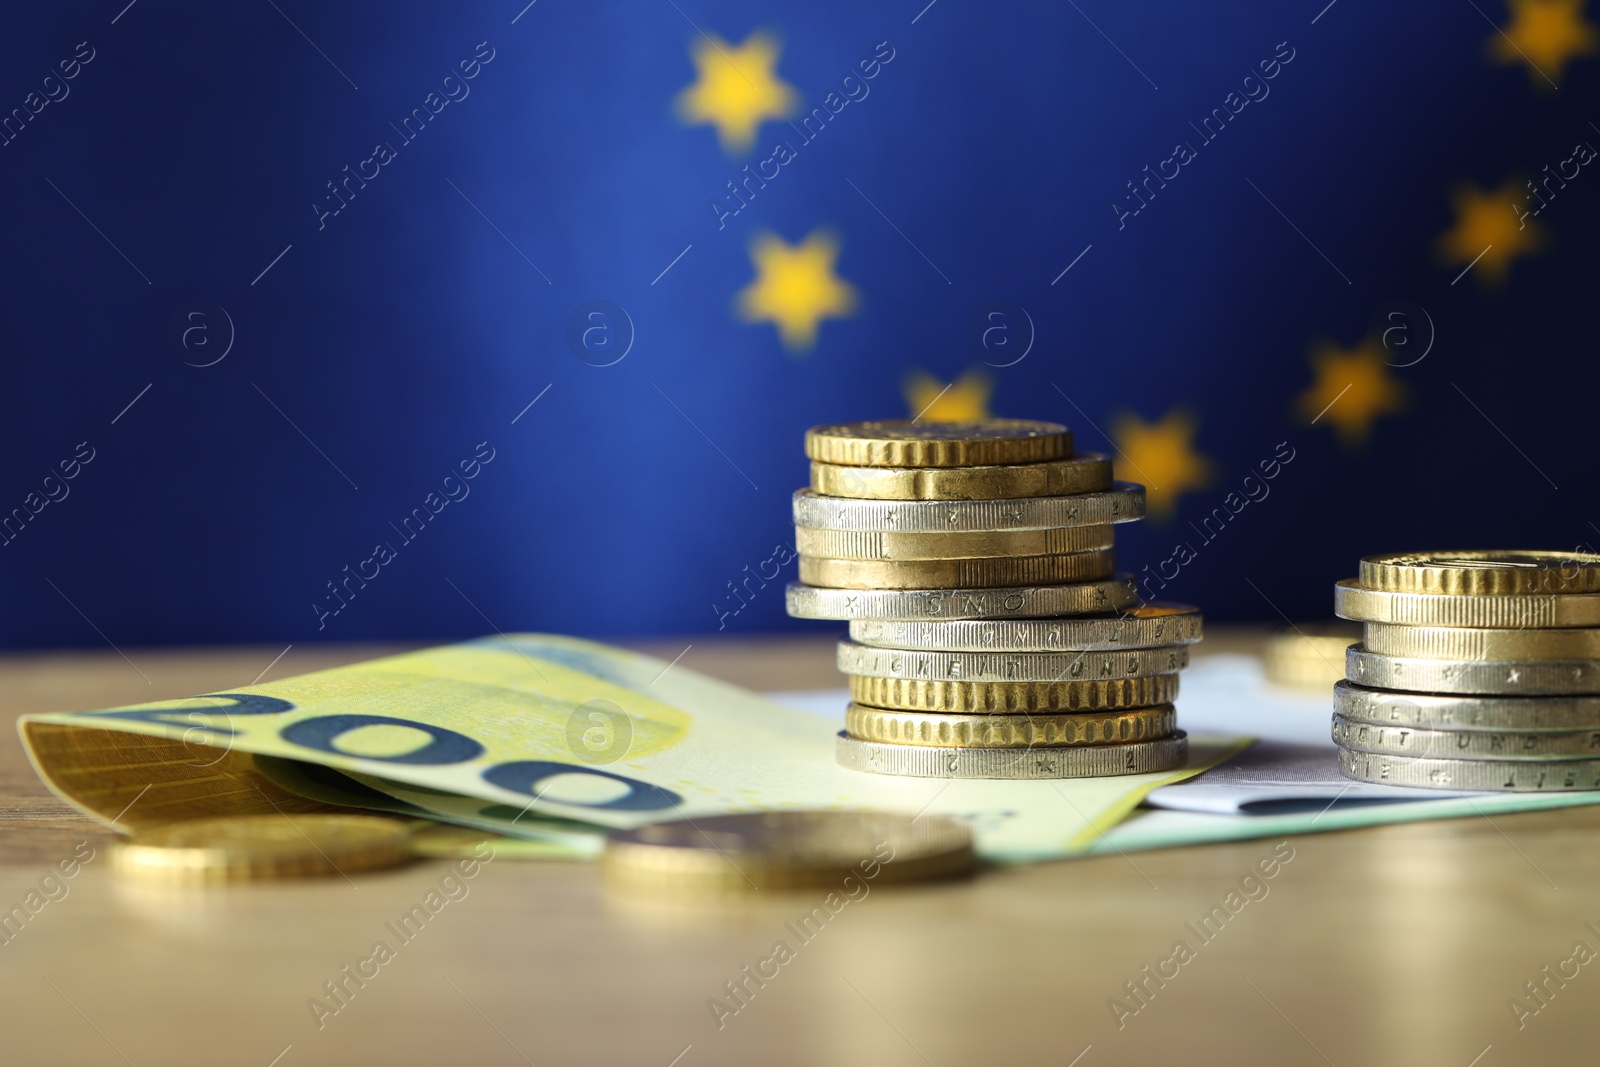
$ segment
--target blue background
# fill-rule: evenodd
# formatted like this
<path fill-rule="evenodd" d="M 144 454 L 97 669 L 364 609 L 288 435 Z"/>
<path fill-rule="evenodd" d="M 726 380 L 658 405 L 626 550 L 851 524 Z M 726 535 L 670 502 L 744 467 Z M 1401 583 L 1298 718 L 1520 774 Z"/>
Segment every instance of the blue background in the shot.
<path fill-rule="evenodd" d="M 992 372 L 994 414 L 1065 420 L 1088 449 L 1123 409 L 1153 421 L 1180 404 L 1194 412 L 1214 483 L 1182 496 L 1175 520 L 1120 528 L 1124 565 L 1153 564 L 1282 440 L 1297 450 L 1266 501 L 1245 511 L 1166 590 L 1221 620 L 1328 616 L 1331 584 L 1372 551 L 1473 546 L 1569 547 L 1597 538 L 1593 452 L 1595 256 L 1600 180 L 1583 173 L 1545 213 L 1550 243 L 1491 288 L 1434 258 L 1456 183 L 1495 187 L 1594 140 L 1596 61 L 1574 60 L 1556 91 L 1485 54 L 1502 5 L 1336 3 L 1172 5 L 910 3 L 591 3 L 184 4 L 112 1 L 12 14 L 0 47 L 0 112 L 15 107 L 85 39 L 95 59 L 0 152 L 7 352 L 0 401 L 0 513 L 9 513 L 86 439 L 96 458 L 0 552 L 0 644 L 29 646 L 457 637 L 499 627 L 609 636 L 715 631 L 729 583 L 790 539 L 789 494 L 807 478 L 800 438 L 812 423 L 909 415 L 901 385 L 918 368 L 949 382 L 986 357 L 974 326 L 991 306 L 1026 307 L 1037 335 L 1026 360 Z M 694 81 L 696 27 L 735 44 L 764 29 L 783 43 L 776 71 L 811 108 L 883 40 L 896 58 L 750 206 L 720 230 L 707 203 L 786 131 L 769 121 L 748 155 L 726 152 L 712 127 L 681 122 L 673 99 Z M 1399 298 L 1425 307 L 1438 332 L 1427 360 L 1396 372 L 1409 401 L 1355 448 L 1296 414 L 1314 342 L 1356 343 L 1379 307 Z M 748 244 L 766 230 L 795 243 L 821 225 L 841 240 L 837 271 L 861 292 L 859 313 L 825 321 L 813 351 L 789 353 L 771 325 L 741 322 L 732 301 L 754 275 Z M 1296 58 L 1157 200 L 1120 230 L 1109 203 L 1285 40 Z M 494 60 L 322 230 L 312 205 L 482 42 Z M 589 299 L 621 305 L 637 332 L 625 360 L 596 368 L 568 347 L 568 318 Z M 391 529 L 485 440 L 496 458 L 410 545 Z M 237 335 L 227 357 L 210 368 L 172 340 L 171 322 L 201 304 L 224 307 Z M 399 554 L 340 614 L 319 619 L 327 587 L 386 540 Z M 774 583 L 725 623 L 729 632 L 795 630 Z"/>

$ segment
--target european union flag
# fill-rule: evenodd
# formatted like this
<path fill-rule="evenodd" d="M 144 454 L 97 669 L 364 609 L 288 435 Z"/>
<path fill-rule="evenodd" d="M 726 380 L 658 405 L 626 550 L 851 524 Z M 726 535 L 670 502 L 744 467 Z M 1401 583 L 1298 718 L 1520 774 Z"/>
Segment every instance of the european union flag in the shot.
<path fill-rule="evenodd" d="M 1247 0 L 1150 12 L 1095 0 L 1065 4 L 758 2 L 384 4 L 106 2 L 17 12 L 0 49 L 0 185 L 8 205 L 4 313 L 9 326 L 0 487 L 0 641 L 12 645 L 453 637 L 496 628 L 616 635 L 788 629 L 780 586 L 794 575 L 789 494 L 807 478 L 800 438 L 807 425 L 878 417 L 1006 415 L 1063 421 L 1150 491 L 1151 519 L 1119 535 L 1121 560 L 1150 594 L 1200 603 L 1214 620 L 1328 616 L 1331 585 L 1368 552 L 1416 548 L 1584 546 L 1600 538 L 1579 428 L 1590 418 L 1592 242 L 1600 216 L 1595 160 L 1596 16 L 1583 0 L 1486 0 L 1441 8 Z"/>

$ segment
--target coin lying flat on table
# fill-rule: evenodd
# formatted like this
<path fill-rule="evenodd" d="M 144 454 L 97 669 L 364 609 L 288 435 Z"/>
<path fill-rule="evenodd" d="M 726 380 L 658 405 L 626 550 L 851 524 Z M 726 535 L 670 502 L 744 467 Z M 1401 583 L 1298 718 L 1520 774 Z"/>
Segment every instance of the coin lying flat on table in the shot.
<path fill-rule="evenodd" d="M 1113 712 L 1060 714 L 1005 715 L 985 714 L 967 715 L 894 711 L 851 704 L 846 711 L 846 733 L 854 738 L 889 744 L 958 747 L 1010 747 L 1114 744 L 1169 737 L 1176 727 L 1175 708 L 1167 705 Z"/>
<path fill-rule="evenodd" d="M 1600 729 L 1600 697 L 1584 696 L 1496 697 L 1409 693 L 1367 688 L 1345 681 L 1334 686 L 1334 710 L 1346 719 L 1382 725 L 1457 730 L 1475 729 L 1528 731 L 1541 730 Z"/>
<path fill-rule="evenodd" d="M 811 466 L 811 487 L 814 492 L 828 496 L 881 500 L 990 500 L 1020 497 L 1058 496 L 1103 491 L 1111 486 L 1111 463 L 1107 455 L 1086 452 L 1076 458 L 1037 463 L 949 468 L 852 467 L 813 462 Z"/>
<path fill-rule="evenodd" d="M 1600 594 L 1508 595 L 1460 595 L 1396 592 L 1365 588 L 1352 578 L 1335 585 L 1335 614 L 1351 621 L 1393 623 L 1408 625 L 1512 629 L 1529 628 L 1600 627 Z"/>
<path fill-rule="evenodd" d="M 643 889 L 730 890 L 744 891 L 840 885 L 847 877 L 858 881 L 901 882 L 953 876 L 970 872 L 975 863 L 970 829 L 959 822 L 938 816 L 836 811 L 783 811 L 716 816 L 650 825 L 611 834 L 602 858 L 603 870 L 612 881 Z"/>
<path fill-rule="evenodd" d="M 885 649 L 842 641 L 837 648 L 837 668 L 845 674 L 876 677 L 1008 682 L 1057 682 L 1100 679 L 1129 678 L 1175 673 L 1188 665 L 1188 650 L 1184 647 L 1150 649 L 1060 653 L 952 652 Z"/>
<path fill-rule="evenodd" d="M 1090 651 L 1165 647 L 1190 644 L 1201 641 L 1202 617 L 1199 609 L 1188 605 L 1155 602 L 1138 605 L 1118 614 L 1031 620 L 978 620 L 945 622 L 862 619 L 850 621 L 850 638 L 861 644 L 887 648 L 950 651 L 1004 651 L 1027 652 Z"/>
<path fill-rule="evenodd" d="M 793 582 L 786 587 L 787 613 L 800 618 L 849 620 L 860 619 L 914 620 L 929 619 L 991 619 L 999 617 L 1037 618 L 1099 613 L 1131 607 L 1139 602 L 1135 580 L 1127 576 L 1104 581 L 1045 586 L 977 589 L 863 590 L 828 588 Z"/>
<path fill-rule="evenodd" d="M 1166 771 L 1183 767 L 1187 761 L 1187 735 L 1179 730 L 1168 738 L 1122 744 L 1001 749 L 894 745 L 857 739 L 840 732 L 836 744 L 837 763 L 848 769 L 872 773 L 942 778 L 1050 779 L 1123 775 Z"/>
<path fill-rule="evenodd" d="M 1369 724 L 1334 715 L 1331 736 L 1340 747 L 1375 754 L 1429 758 L 1551 760 L 1578 758 L 1600 759 L 1600 729 L 1583 730 L 1507 731 L 1473 730 L 1434 730 Z"/>
<path fill-rule="evenodd" d="M 861 705 L 884 709 L 929 712 L 985 714 L 1056 713 L 1117 710 L 1173 703 L 1178 691 L 1178 674 L 1167 674 L 1136 678 L 1099 681 L 1043 682 L 978 682 L 849 676 L 849 687 L 852 700 Z"/>
<path fill-rule="evenodd" d="M 1115 534 L 1110 524 L 996 532 L 963 532 L 911 533 L 853 530 L 831 530 L 797 527 L 795 545 L 801 555 L 826 558 L 883 561 L 944 560 L 968 558 L 1055 555 L 1112 548 Z"/>
<path fill-rule="evenodd" d="M 1502 663 L 1405 658 L 1378 655 L 1357 644 L 1346 652 L 1346 669 L 1349 680 L 1368 687 L 1426 693 L 1535 696 L 1539 695 L 1600 694 L 1600 661 L 1577 661 L 1566 663 Z"/>
<path fill-rule="evenodd" d="M 1499 550 L 1482 551 L 1399 553 L 1368 557 L 1360 562 L 1359 582 L 1369 588 L 1392 591 L 1455 595 L 1514 595 L 1600 592 L 1600 555 L 1584 552 Z"/>
<path fill-rule="evenodd" d="M 1481 760 L 1403 757 L 1371 754 L 1340 748 L 1338 752 L 1340 771 L 1346 777 L 1369 783 L 1464 791 L 1562 792 L 1600 789 L 1600 760 L 1578 759 L 1539 761 Z"/>
<path fill-rule="evenodd" d="M 1371 652 L 1392 656 L 1425 659 L 1472 660 L 1500 663 L 1530 663 L 1579 660 L 1600 660 L 1600 628 L 1516 630 L 1407 626 L 1368 622 L 1362 644 Z"/>
<path fill-rule="evenodd" d="M 397 865 L 411 860 L 410 831 L 403 823 L 377 816 L 314 813 L 294 815 L 246 815 L 190 820 L 144 830 L 117 844 L 113 856 L 113 868 L 121 875 L 175 886 L 336 875 Z"/>
<path fill-rule="evenodd" d="M 887 531 L 906 533 L 956 533 L 995 532 L 1113 524 L 1137 520 L 1145 516 L 1145 492 L 1143 486 L 1126 482 L 1114 482 L 1109 490 L 1064 496 L 1027 497 L 1005 500 L 930 501 L 926 500 L 863 500 L 824 496 L 805 488 L 794 492 L 793 516 L 796 527 L 836 530 Z"/>
<path fill-rule="evenodd" d="M 805 435 L 805 453 L 811 460 L 838 465 L 901 467 L 959 467 L 1037 462 L 1069 457 L 1072 453 L 1072 436 L 1067 427 L 1056 423 L 1014 419 L 988 419 L 975 421 L 935 423 L 899 420 L 873 421 L 812 427 Z"/>
<path fill-rule="evenodd" d="M 801 555 L 797 572 L 802 583 L 822 587 L 872 590 L 944 588 L 955 589 L 1030 586 L 1064 582 L 1106 580 L 1116 571 L 1114 549 L 1103 549 L 1069 554 L 968 559 L 943 559 L 892 561 L 848 559 L 826 559 Z"/>

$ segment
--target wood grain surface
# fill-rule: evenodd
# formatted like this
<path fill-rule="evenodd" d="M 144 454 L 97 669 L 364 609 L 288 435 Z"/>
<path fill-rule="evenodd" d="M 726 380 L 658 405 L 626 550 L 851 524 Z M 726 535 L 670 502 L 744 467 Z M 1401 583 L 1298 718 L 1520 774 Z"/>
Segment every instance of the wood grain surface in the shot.
<path fill-rule="evenodd" d="M 31 771 L 12 728 L 0 744 L 0 912 L 47 888 L 53 898 L 0 945 L 0 1045 L 6 1065 L 639 1064 L 1105 1065 L 1162 1063 L 1472 1066 L 1594 1060 L 1600 965 L 1580 963 L 1600 950 L 1600 808 L 1423 823 L 991 870 L 958 884 L 876 889 L 834 914 L 809 942 L 787 928 L 822 902 L 815 891 L 677 901 L 608 891 L 592 864 L 491 861 L 364 985 L 343 975 L 452 869 L 444 860 L 342 879 L 189 892 L 155 891 L 115 880 L 107 862 L 110 836 L 50 797 Z M 90 708 L 201 693 L 306 671 L 367 658 L 393 648 L 339 647 L 249 648 L 28 655 L 0 659 L 0 697 L 9 713 Z M 838 686 L 829 638 L 658 642 L 649 652 L 708 673 L 767 690 Z M 1209 944 L 1189 931 L 1275 848 L 1294 857 Z M 772 978 L 745 977 L 781 938 L 795 951 Z M 344 980 L 345 1006 L 317 1022 L 307 1002 Z M 744 982 L 745 1005 L 715 1021 L 708 1000 L 735 1007 L 727 982 Z M 1253 634 L 1220 635 L 1200 648 L 1251 649 Z M 1118 1021 L 1108 1004 L 1114 997 L 1139 1011 Z M 1194 958 L 1163 965 L 1181 939 Z M 67 880 L 57 866 L 91 854 Z M 1143 1006 L 1127 993 L 1127 982 L 1144 984 Z"/>

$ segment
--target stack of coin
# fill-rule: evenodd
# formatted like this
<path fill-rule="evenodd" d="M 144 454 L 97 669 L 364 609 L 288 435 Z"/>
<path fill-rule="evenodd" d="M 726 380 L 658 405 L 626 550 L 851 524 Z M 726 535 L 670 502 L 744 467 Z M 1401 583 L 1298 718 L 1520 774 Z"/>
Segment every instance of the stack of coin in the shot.
<path fill-rule="evenodd" d="M 1333 732 L 1343 774 L 1359 781 L 1454 790 L 1543 791 L 1600 789 L 1600 555 L 1576 552 L 1477 551 L 1381 555 L 1362 559 L 1359 577 L 1335 585 L 1335 614 L 1364 624 L 1363 641 L 1347 650 L 1347 679 L 1336 684 Z"/>
<path fill-rule="evenodd" d="M 1187 645 L 1200 639 L 1199 610 L 1180 605 L 1140 604 L 1132 577 L 1115 573 L 1113 525 L 1144 517 L 1144 488 L 1112 480 L 1108 456 L 1074 453 L 1070 431 L 1055 423 L 996 419 L 965 423 L 873 422 L 815 427 L 805 435 L 812 483 L 793 497 L 800 581 L 787 589 L 788 613 L 799 617 L 850 620 L 850 639 L 839 646 L 838 667 L 849 676 L 852 701 L 838 745 L 839 763 L 855 770 L 926 777 L 1059 778 L 1152 772 L 1180 767 L 1187 761 L 1187 739 L 1174 723 L 1178 671 L 1187 664 Z"/>

